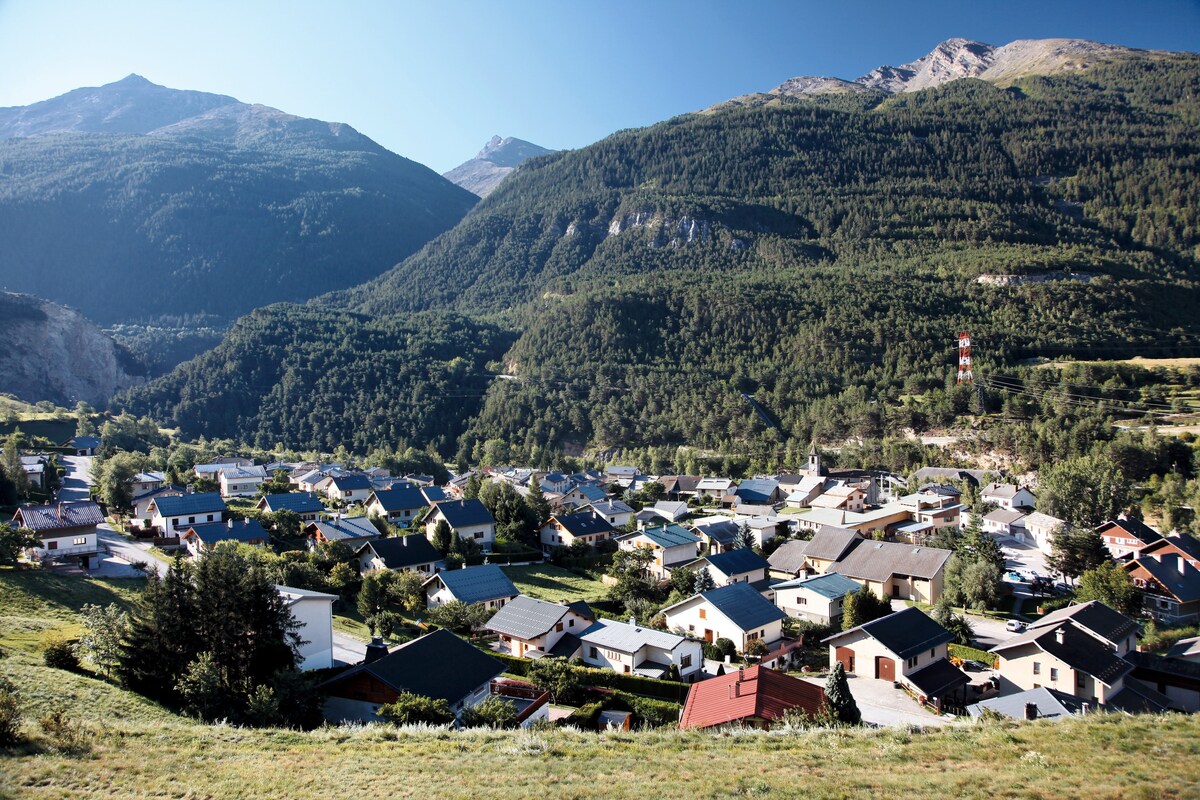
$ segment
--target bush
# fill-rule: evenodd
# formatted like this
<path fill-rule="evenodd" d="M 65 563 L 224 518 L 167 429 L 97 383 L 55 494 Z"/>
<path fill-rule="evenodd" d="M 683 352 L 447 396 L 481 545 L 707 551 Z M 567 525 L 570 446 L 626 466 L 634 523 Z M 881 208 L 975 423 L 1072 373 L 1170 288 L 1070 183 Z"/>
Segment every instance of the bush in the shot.
<path fill-rule="evenodd" d="M 20 740 L 20 731 L 23 718 L 19 694 L 14 684 L 4 677 L 0 677 L 0 746 L 15 744 Z"/>
<path fill-rule="evenodd" d="M 73 672 L 79 672 L 80 664 L 76 651 L 76 640 L 55 639 L 48 642 L 43 649 L 43 660 L 46 666 Z"/>
<path fill-rule="evenodd" d="M 455 719 L 445 699 L 435 699 L 402 691 L 395 702 L 381 706 L 378 712 L 380 717 L 397 724 L 422 723 L 437 725 L 450 723 Z"/>
<path fill-rule="evenodd" d="M 49 739 L 52 748 L 58 752 L 67 755 L 77 755 L 87 752 L 90 746 L 90 735 L 79 720 L 71 718 L 61 706 L 39 718 L 39 724 L 43 732 Z"/>
<path fill-rule="evenodd" d="M 465 710 L 462 715 L 462 725 L 467 728 L 484 727 L 495 729 L 506 729 L 516 727 L 518 714 L 515 703 L 493 695 L 488 697 L 478 705 Z"/>
<path fill-rule="evenodd" d="M 706 659 L 717 661 L 723 661 L 726 656 L 735 656 L 737 652 L 735 644 L 730 639 L 722 637 L 711 643 L 706 642 L 703 646 L 703 654 Z"/>
<path fill-rule="evenodd" d="M 517 657 L 507 653 L 488 651 L 488 654 L 501 661 L 506 665 L 506 671 L 514 675 L 524 677 L 528 675 L 531 659 Z"/>

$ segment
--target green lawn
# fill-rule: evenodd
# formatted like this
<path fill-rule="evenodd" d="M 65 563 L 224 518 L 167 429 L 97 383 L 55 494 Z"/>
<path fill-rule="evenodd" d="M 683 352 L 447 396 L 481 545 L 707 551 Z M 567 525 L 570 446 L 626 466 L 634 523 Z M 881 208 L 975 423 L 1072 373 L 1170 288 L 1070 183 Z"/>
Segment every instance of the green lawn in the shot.
<path fill-rule="evenodd" d="M 606 596 L 607 588 L 601 581 L 585 577 L 566 569 L 549 564 L 521 565 L 501 567 L 522 594 L 538 599 L 554 602 L 561 600 L 571 601 L 600 599 Z"/>

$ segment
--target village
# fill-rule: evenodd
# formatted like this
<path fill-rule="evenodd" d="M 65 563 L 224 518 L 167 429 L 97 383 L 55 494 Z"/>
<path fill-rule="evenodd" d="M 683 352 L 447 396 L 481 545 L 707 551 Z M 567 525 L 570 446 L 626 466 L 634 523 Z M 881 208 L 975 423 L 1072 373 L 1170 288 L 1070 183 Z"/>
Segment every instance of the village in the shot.
<path fill-rule="evenodd" d="M 1155 652 L 1138 642 L 1147 630 L 1184 628 L 1200 619 L 1200 545 L 1188 534 L 1162 534 L 1137 519 L 1118 518 L 1085 533 L 1104 550 L 1093 570 L 1111 570 L 1136 589 L 1137 603 L 1120 610 L 1081 591 L 1088 581 L 1063 569 L 1068 525 L 1035 509 L 1036 491 L 982 470 L 926 467 L 906 478 L 882 471 L 828 468 L 815 444 L 802 471 L 741 479 L 694 475 L 645 475 L 636 466 L 612 466 L 573 473 L 495 466 L 454 474 L 440 486 L 433 476 L 357 468 L 347 463 L 265 463 L 236 455 L 196 465 L 181 486 L 154 470 L 127 477 L 128 508 L 104 508 L 90 495 L 98 437 L 80 436 L 65 443 L 57 502 L 19 507 L 10 525 L 33 533 L 27 562 L 71 574 L 118 577 L 165 572 L 173 558 L 200 560 L 224 548 L 257 548 L 291 557 L 321 551 L 338 563 L 328 576 L 276 587 L 301 627 L 300 667 L 319 672 L 327 722 L 373 722 L 403 695 L 441 702 L 455 725 L 482 708 L 501 708 L 508 725 L 570 724 L 593 728 L 676 725 L 686 729 L 733 725 L 767 727 L 832 713 L 873 725 L 943 725 L 988 714 L 1030 720 L 1103 712 L 1131 714 L 1200 711 L 1200 637 L 1184 637 Z M 513 502 L 520 502 L 537 529 L 514 537 Z M 971 578 L 970 554 L 997 562 L 990 578 Z M 21 459 L 32 482 L 48 467 L 46 456 Z"/>

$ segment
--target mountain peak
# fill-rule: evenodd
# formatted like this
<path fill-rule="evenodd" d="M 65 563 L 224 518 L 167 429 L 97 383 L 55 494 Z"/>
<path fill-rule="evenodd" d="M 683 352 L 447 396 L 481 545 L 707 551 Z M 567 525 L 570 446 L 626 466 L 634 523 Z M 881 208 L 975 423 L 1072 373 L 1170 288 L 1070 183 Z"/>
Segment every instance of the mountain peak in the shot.
<path fill-rule="evenodd" d="M 131 73 L 120 80 L 107 85 L 110 86 L 122 85 L 127 86 L 156 86 L 153 83 L 142 76 L 135 73 Z"/>
<path fill-rule="evenodd" d="M 449 180 L 481 197 L 486 197 L 506 175 L 527 159 L 554 152 L 533 143 L 513 137 L 501 137 L 495 134 L 473 158 L 442 175 Z"/>
<path fill-rule="evenodd" d="M 890 92 L 914 91 L 939 85 L 956 79 L 981 76 L 992 63 L 993 55 L 997 48 L 984 43 L 962 38 L 952 38 L 939 43 L 930 53 L 912 62 L 896 67 L 884 65 L 856 79 L 856 83 Z"/>

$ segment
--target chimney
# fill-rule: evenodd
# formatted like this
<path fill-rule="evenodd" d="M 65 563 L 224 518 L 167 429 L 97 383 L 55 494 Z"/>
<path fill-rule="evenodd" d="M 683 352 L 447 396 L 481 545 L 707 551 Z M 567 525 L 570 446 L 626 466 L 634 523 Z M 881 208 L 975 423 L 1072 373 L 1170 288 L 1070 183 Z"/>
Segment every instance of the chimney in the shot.
<path fill-rule="evenodd" d="M 228 529 L 232 530 L 234 526 L 234 520 L 231 518 L 227 521 L 227 525 Z"/>
<path fill-rule="evenodd" d="M 1185 558 L 1181 555 L 1177 555 L 1177 564 L 1178 562 L 1177 570 L 1182 576 L 1185 571 Z"/>
<path fill-rule="evenodd" d="M 637 623 L 636 618 L 632 615 L 629 617 L 628 624 L 636 627 Z"/>
<path fill-rule="evenodd" d="M 1063 644 L 1065 635 L 1065 626 L 1061 626 L 1055 630 L 1055 637 L 1058 644 Z"/>
<path fill-rule="evenodd" d="M 1024 703 L 1024 720 L 1035 720 L 1038 715 L 1038 708 L 1036 703 L 1030 702 Z"/>
<path fill-rule="evenodd" d="M 388 648 L 381 637 L 372 637 L 372 641 L 367 645 L 363 663 L 366 664 L 376 661 L 388 655 Z"/>
<path fill-rule="evenodd" d="M 744 667 L 739 667 L 738 674 L 738 683 L 739 683 L 745 680 L 745 671 Z"/>
<path fill-rule="evenodd" d="M 1089 703 L 1085 702 L 1081 706 L 1081 715 L 1086 716 L 1090 709 Z"/>

